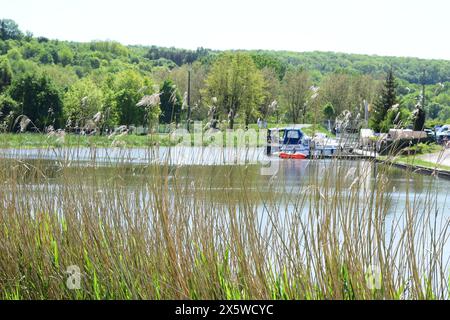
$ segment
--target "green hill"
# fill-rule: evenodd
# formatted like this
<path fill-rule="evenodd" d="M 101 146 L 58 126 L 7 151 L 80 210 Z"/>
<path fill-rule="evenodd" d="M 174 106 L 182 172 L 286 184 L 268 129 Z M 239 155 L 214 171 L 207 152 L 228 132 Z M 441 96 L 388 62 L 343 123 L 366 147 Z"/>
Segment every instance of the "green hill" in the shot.
<path fill-rule="evenodd" d="M 117 104 L 139 98 L 130 93 L 128 97 L 117 98 L 117 92 L 142 85 L 149 87 L 161 86 L 165 80 L 170 79 L 177 85 L 181 94 L 185 91 L 185 74 L 187 70 L 186 64 L 194 64 L 193 90 L 194 102 L 200 106 L 196 112 L 196 118 L 206 118 L 206 113 L 201 92 L 210 65 L 221 52 L 202 48 L 195 50 L 149 46 L 125 46 L 115 41 L 93 41 L 89 43 L 82 43 L 53 40 L 43 37 L 35 37 L 29 33 L 23 33 L 14 21 L 3 18 L 0 22 L 0 120 L 4 120 L 5 116 L 12 110 L 23 108 L 24 101 L 18 98 L 20 91 L 8 88 L 26 75 L 33 75 L 29 84 L 36 82 L 35 89 L 40 90 L 49 87 L 52 94 L 47 96 L 40 105 L 33 104 L 30 108 L 37 108 L 49 103 L 53 104 L 55 109 L 61 109 L 58 126 L 62 126 L 68 117 L 66 104 L 70 101 L 69 93 L 73 95 L 92 92 L 92 89 L 99 88 L 97 108 L 103 108 L 108 104 L 116 109 Z M 302 67 L 309 72 L 314 83 L 321 86 L 330 75 L 345 74 L 355 86 L 360 76 L 367 76 L 374 81 L 382 79 L 392 67 L 399 83 L 398 92 L 405 107 L 411 110 L 419 97 L 421 83 L 426 84 L 428 118 L 444 121 L 450 118 L 450 61 L 442 60 L 428 60 L 415 58 L 393 57 L 327 52 L 302 52 L 254 50 L 246 52 L 251 55 L 257 67 L 261 70 L 269 68 L 274 71 L 281 82 L 289 68 Z M 111 121 L 117 123 L 126 116 L 117 111 Z M 275 92 L 272 97 L 277 97 L 281 92 Z M 43 77 L 48 79 L 48 83 L 44 83 Z M 83 79 L 87 80 L 81 84 L 77 83 Z M 373 91 L 370 96 L 377 96 Z M 96 110 L 92 105 L 92 113 Z"/>

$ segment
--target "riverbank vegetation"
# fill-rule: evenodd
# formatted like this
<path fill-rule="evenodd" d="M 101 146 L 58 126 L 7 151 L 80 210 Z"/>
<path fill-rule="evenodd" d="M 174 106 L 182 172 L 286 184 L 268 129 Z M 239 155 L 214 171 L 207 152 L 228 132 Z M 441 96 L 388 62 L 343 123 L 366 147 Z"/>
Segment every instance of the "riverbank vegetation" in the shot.
<path fill-rule="evenodd" d="M 72 134 L 61 131 L 55 131 L 45 134 L 24 132 L 19 134 L 7 133 L 0 133 L 0 149 L 5 149 L 12 148 L 16 149 L 39 148 L 87 147 L 105 147 L 109 148 L 113 147 L 126 148 L 160 146 L 175 146 L 181 142 L 182 137 L 170 133 L 160 133 L 146 134 L 142 135 L 122 133 L 108 135 L 96 135 L 98 134 L 88 135 Z M 321 133 L 333 137 L 334 135 L 321 125 L 316 126 L 308 125 L 301 130 L 306 134 L 311 137 L 316 133 Z M 255 146 L 262 147 L 266 146 L 266 137 L 264 129 L 260 129 L 257 124 L 250 124 L 249 129 L 254 131 L 257 136 L 257 142 Z M 207 133 L 202 135 L 201 140 L 201 145 L 206 146 L 211 144 L 213 140 L 209 139 Z M 268 124 L 268 128 L 274 128 L 286 126 L 289 124 Z M 194 143 L 194 134 L 191 134 L 192 146 Z M 227 145 L 226 134 L 225 135 L 224 145 Z"/>
<path fill-rule="evenodd" d="M 48 162 L 43 160 L 28 162 L 2 159 L 0 177 L 3 182 L 0 194 L 1 247 L 0 254 L 0 298 L 5 299 L 443 299 L 449 297 L 448 257 L 445 250 L 448 237 L 448 222 L 443 208 L 435 206 L 431 185 L 421 185 L 417 194 L 407 187 L 405 204 L 393 211 L 396 199 L 388 178 L 390 166 L 364 162 L 355 165 L 341 160 L 329 161 L 308 176 L 307 181 L 294 187 L 285 185 L 284 174 L 281 170 L 276 177 L 260 176 L 259 166 L 170 166 L 163 164 L 128 166 L 119 162 L 106 169 L 92 160 L 91 165 L 84 165 L 69 161 Z M 79 289 L 68 287 L 68 267 L 79 267 L 80 275 Z M 407 181 L 412 172 L 408 171 L 400 175 Z"/>
<path fill-rule="evenodd" d="M 415 156 L 406 157 L 404 156 L 397 159 L 396 158 L 396 162 L 401 164 L 405 164 L 409 166 L 415 170 L 417 169 L 424 168 L 432 170 L 440 170 L 448 172 L 450 172 L 450 166 L 444 165 L 438 162 L 432 162 L 421 159 Z"/>
<path fill-rule="evenodd" d="M 391 164 L 401 164 L 409 166 L 412 170 L 419 169 L 423 168 L 433 170 L 440 170 L 450 172 L 450 166 L 441 163 L 445 159 L 445 152 L 446 148 L 440 145 L 433 143 L 418 143 L 416 145 L 404 148 L 395 156 L 389 155 L 379 155 L 376 160 Z M 434 162 L 430 161 L 423 157 L 425 155 L 432 155 L 432 154 L 436 155 Z"/>
<path fill-rule="evenodd" d="M 164 146 L 171 146 L 177 143 L 176 139 L 171 139 L 169 135 L 165 134 L 145 135 L 146 136 L 132 135 L 103 136 L 95 135 L 90 136 L 86 135 L 64 134 L 57 133 L 49 134 L 39 134 L 31 133 L 13 134 L 9 133 L 7 134 L 0 134 L 0 149 L 6 149 L 10 148 L 17 149 L 44 148 L 59 148 L 68 147 L 72 148 L 85 147 L 99 147 L 110 148 L 119 147 L 123 148 L 134 147 L 149 147 L 157 145 Z"/>

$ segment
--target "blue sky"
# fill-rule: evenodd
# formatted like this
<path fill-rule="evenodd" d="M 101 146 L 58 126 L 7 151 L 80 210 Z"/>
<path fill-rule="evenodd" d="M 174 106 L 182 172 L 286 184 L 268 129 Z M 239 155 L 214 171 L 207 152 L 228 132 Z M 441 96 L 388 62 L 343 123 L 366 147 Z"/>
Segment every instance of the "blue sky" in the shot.
<path fill-rule="evenodd" d="M 35 35 L 65 40 L 84 41 L 109 39 L 128 44 L 171 46 L 194 49 L 200 46 L 215 49 L 267 49 L 301 51 L 336 51 L 340 52 L 450 59 L 450 43 L 449 39 L 450 25 L 450 0 L 436 0 L 300 0 L 174 0 L 170 1 L 136 0 L 119 1 L 115 0 L 0 0 L 0 17 L 14 19 L 22 29 L 32 31 Z"/>

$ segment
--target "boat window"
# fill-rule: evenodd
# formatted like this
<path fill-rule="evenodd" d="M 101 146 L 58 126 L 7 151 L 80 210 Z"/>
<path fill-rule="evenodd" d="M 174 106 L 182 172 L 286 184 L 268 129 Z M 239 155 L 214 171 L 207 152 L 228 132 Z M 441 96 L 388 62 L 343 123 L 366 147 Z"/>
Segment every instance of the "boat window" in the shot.
<path fill-rule="evenodd" d="M 287 138 L 290 139 L 299 139 L 300 137 L 300 135 L 298 131 L 288 131 L 287 134 Z"/>

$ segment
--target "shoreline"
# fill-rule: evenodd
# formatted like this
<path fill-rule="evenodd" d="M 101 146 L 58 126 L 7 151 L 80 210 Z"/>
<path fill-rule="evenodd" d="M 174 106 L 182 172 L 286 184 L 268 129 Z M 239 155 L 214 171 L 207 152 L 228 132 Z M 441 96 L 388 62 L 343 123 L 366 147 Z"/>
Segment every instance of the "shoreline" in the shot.
<path fill-rule="evenodd" d="M 439 168 L 437 167 L 441 164 L 434 164 L 434 167 L 429 166 L 431 167 L 415 164 L 402 162 L 397 160 L 391 161 L 393 160 L 375 158 L 375 162 L 391 165 L 395 167 L 406 170 L 411 170 L 415 173 L 417 173 L 431 176 L 435 176 L 443 179 L 450 180 L 450 170 Z M 432 165 L 432 163 L 429 164 Z"/>

